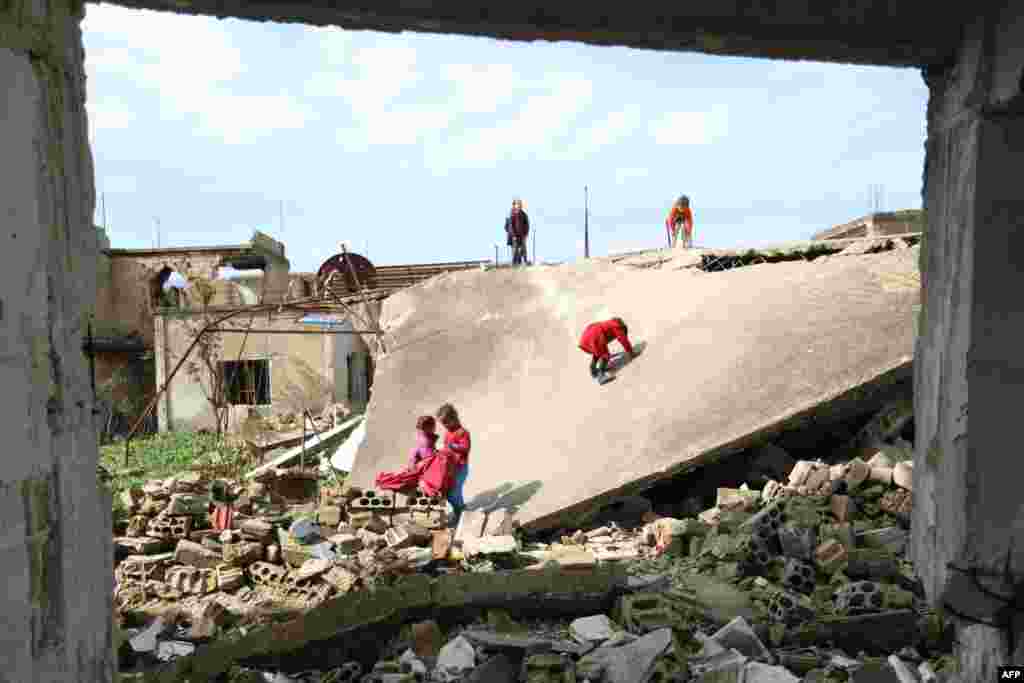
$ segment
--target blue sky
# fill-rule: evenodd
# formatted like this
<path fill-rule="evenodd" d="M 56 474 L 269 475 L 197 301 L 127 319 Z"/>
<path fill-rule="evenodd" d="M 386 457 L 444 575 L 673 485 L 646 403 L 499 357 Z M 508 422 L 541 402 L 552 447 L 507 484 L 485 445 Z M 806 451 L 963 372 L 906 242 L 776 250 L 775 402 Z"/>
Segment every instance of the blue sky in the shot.
<path fill-rule="evenodd" d="M 920 207 L 927 90 L 918 71 L 732 58 L 555 43 L 516 43 L 458 36 L 380 33 L 174 15 L 89 4 L 84 24 L 90 132 L 96 168 L 97 224 L 102 224 L 101 192 L 113 247 L 152 248 L 159 219 L 162 246 L 239 243 L 259 228 L 284 242 L 293 271 L 314 271 L 342 242 L 380 264 L 493 258 L 496 243 L 507 260 L 502 224 L 513 196 L 522 196 L 536 236 L 540 260 L 570 260 L 582 256 L 584 184 L 589 186 L 592 255 L 664 245 L 664 217 L 673 198 L 684 192 L 692 198 L 696 246 L 747 246 L 797 239 L 871 211 L 870 186 L 883 187 L 883 210 Z"/>

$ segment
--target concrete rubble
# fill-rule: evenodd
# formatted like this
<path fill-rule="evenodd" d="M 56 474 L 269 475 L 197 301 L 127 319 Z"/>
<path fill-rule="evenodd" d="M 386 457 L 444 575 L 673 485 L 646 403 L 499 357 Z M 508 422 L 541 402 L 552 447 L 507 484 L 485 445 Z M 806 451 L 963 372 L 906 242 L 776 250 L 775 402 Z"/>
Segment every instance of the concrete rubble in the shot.
<path fill-rule="evenodd" d="M 751 463 L 752 473 L 770 471 L 780 479 L 759 477 L 760 486 L 717 487 L 713 507 L 679 519 L 648 511 L 632 527 L 608 518 L 600 526 L 529 536 L 506 510 L 469 510 L 453 534 L 442 501 L 330 485 L 302 472 L 279 471 L 233 489 L 237 497 L 230 529 L 212 529 L 206 481 L 192 474 L 148 484 L 122 497 L 132 510 L 115 542 L 120 550 L 114 601 L 126 627 L 121 666 L 141 670 L 220 671 L 234 663 L 235 671 L 277 681 L 485 681 L 646 683 L 650 681 L 735 681 L 743 683 L 822 681 L 944 681 L 949 676 L 949 626 L 925 605 L 920 584 L 905 556 L 913 494 L 912 462 L 892 445 L 894 434 L 865 436 L 862 429 L 843 461 L 796 460 L 776 446 L 761 448 Z M 316 643 L 346 643 L 348 661 L 326 661 Z M 387 622 L 395 627 L 367 648 L 350 645 Z M 281 478 L 287 491 L 310 494 L 304 503 L 281 498 Z M 312 493 L 292 482 L 312 481 Z M 296 637 L 269 636 L 280 628 Z"/>

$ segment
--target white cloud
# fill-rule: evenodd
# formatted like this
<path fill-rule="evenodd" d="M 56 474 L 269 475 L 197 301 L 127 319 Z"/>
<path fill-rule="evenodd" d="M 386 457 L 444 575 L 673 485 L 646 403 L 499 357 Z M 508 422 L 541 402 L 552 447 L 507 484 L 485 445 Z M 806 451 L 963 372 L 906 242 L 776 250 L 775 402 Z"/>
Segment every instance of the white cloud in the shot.
<path fill-rule="evenodd" d="M 450 102 L 450 106 L 462 113 L 497 113 L 500 107 L 518 97 L 524 82 L 513 66 L 506 64 L 487 64 L 483 65 L 465 64 L 447 64 L 441 68 L 441 77 L 454 85 L 455 93 Z"/>
<path fill-rule="evenodd" d="M 411 109 L 381 110 L 372 116 L 359 119 L 361 127 L 339 129 L 337 133 L 338 142 L 352 149 L 364 149 L 369 145 L 413 145 L 427 142 L 427 138 L 446 128 L 454 117 L 450 112 L 440 109 Z"/>
<path fill-rule="evenodd" d="M 380 45 L 352 48 L 351 41 L 326 37 L 320 46 L 327 52 L 328 61 L 337 69 L 314 73 L 305 83 L 305 92 L 313 96 L 342 98 L 350 108 L 355 125 L 338 127 L 336 139 L 348 149 L 364 149 L 369 145 L 411 145 L 423 142 L 426 137 L 446 128 L 455 116 L 450 108 L 436 106 L 402 107 L 395 103 L 424 78 L 417 68 L 417 51 L 409 45 Z"/>
<path fill-rule="evenodd" d="M 233 95 L 232 84 L 247 71 L 242 54 L 232 39 L 229 23 L 208 18 L 90 4 L 83 25 L 87 44 L 94 41 L 102 44 L 88 50 L 86 63 L 91 77 L 103 87 L 107 79 L 130 82 L 141 88 L 158 92 L 161 116 L 170 120 L 198 119 L 198 130 L 230 143 L 243 141 L 278 130 L 299 128 L 316 114 L 286 93 L 269 96 Z M 96 108 L 98 127 L 123 127 L 133 121 L 128 115 L 116 116 L 105 105 Z"/>
<path fill-rule="evenodd" d="M 614 144 L 633 133 L 639 126 L 639 122 L 645 118 L 642 112 L 638 111 L 621 110 L 611 112 L 604 118 L 579 131 L 563 154 L 563 158 L 579 160 L 583 160 L 593 155 L 603 148 Z"/>
<path fill-rule="evenodd" d="M 555 77 L 548 77 L 545 93 L 526 97 L 518 115 L 493 127 L 474 129 L 460 139 L 445 141 L 445 148 L 432 156 L 443 166 L 467 166 L 491 165 L 498 161 L 528 157 L 536 159 L 560 154 L 550 146 L 553 140 L 567 132 L 578 116 L 589 107 L 592 100 L 592 83 L 583 76 L 566 74 Z"/>
<path fill-rule="evenodd" d="M 203 113 L 202 127 L 208 134 L 221 136 L 227 144 L 239 144 L 269 135 L 276 131 L 301 129 L 310 121 L 317 118 L 317 114 L 296 99 L 282 95 L 268 95 L 266 96 L 216 96 L 210 100 L 212 109 Z"/>
<path fill-rule="evenodd" d="M 656 143 L 660 145 L 698 145 L 712 143 L 723 137 L 728 128 L 728 117 L 724 108 L 715 108 L 707 112 L 693 112 L 687 111 L 671 112 L 652 122 L 649 130 Z"/>

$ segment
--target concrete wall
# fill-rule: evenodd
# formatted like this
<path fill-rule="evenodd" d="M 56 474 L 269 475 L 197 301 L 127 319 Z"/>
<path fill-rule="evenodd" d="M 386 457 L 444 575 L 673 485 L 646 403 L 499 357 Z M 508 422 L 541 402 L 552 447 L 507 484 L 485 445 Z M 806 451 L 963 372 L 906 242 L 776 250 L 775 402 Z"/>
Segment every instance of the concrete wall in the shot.
<path fill-rule="evenodd" d="M 353 351 L 368 352 L 361 335 L 275 334 L 252 332 L 247 335 L 240 333 L 220 333 L 220 360 L 270 359 L 271 405 L 256 408 L 263 414 L 297 413 L 304 408 L 316 416 L 331 402 L 347 403 L 347 355 Z M 200 380 L 188 374 L 183 367 L 174 378 L 160 404 L 160 430 L 214 428 L 212 411 Z M 194 316 L 186 320 L 158 314 L 155 328 L 158 344 L 156 348 L 158 385 L 162 383 L 191 342 L 200 317 Z M 297 313 L 255 316 L 252 327 L 256 329 L 316 331 L 315 327 L 295 324 Z M 241 423 L 249 409 L 239 406 L 231 410 L 229 429 Z M 248 318 L 238 316 L 229 325 L 242 330 L 248 326 Z"/>
<path fill-rule="evenodd" d="M 918 211 L 909 210 L 896 212 L 874 213 L 814 234 L 811 240 L 841 239 L 869 237 L 904 234 L 923 231 L 922 213 Z"/>
<path fill-rule="evenodd" d="M 80 33 L 81 3 L 55 0 L 46 3 L 16 0 L 0 3 L 0 167 L 4 187 L 0 192 L 0 252 L 4 258 L 0 274 L 0 328 L 4 337 L 0 381 L 4 389 L 4 410 L 0 412 L 5 454 L 0 463 L 0 561 L 6 582 L 0 603 L 0 682 L 9 683 L 52 681 L 112 681 L 114 669 L 111 647 L 112 562 L 110 500 L 96 481 L 97 448 L 87 363 L 81 347 L 87 316 L 94 311 L 99 244 L 92 222 L 94 195 L 92 161 L 88 147 L 82 41 Z"/>
<path fill-rule="evenodd" d="M 915 366 L 916 439 L 912 555 L 931 600 L 968 616 L 987 618 L 1006 616 L 1006 604 L 984 597 L 967 575 L 948 566 L 982 570 L 987 590 L 1012 597 L 1024 579 L 1024 505 L 1021 498 L 1021 466 L 1016 453 L 1020 408 L 1024 399 L 1024 355 L 1021 351 L 1024 319 L 1020 293 L 1024 287 L 1024 211 L 1018 178 L 1024 159 L 1024 97 L 1020 92 L 1024 66 L 1024 8 L 1007 2 L 1003 11 L 980 16 L 967 26 L 956 64 L 925 72 L 930 91 L 925 192 L 928 225 L 922 250 L 924 298 Z M 961 622 L 958 637 L 962 681 L 996 680 L 995 666 L 1024 661 L 1021 616 L 1010 613 L 1016 643 L 1000 629 Z"/>

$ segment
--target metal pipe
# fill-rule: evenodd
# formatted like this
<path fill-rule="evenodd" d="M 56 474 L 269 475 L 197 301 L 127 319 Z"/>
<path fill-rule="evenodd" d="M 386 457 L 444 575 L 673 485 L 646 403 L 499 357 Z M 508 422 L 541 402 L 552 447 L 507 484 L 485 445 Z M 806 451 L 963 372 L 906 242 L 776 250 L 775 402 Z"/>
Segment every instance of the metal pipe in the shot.
<path fill-rule="evenodd" d="M 254 334 L 320 334 L 324 335 L 341 334 L 353 335 L 362 334 L 373 334 L 378 335 L 385 334 L 381 331 L 371 330 L 294 330 L 268 329 L 253 329 L 249 330 L 236 328 L 212 328 L 208 331 L 219 333 L 245 333 L 250 332 Z"/>

